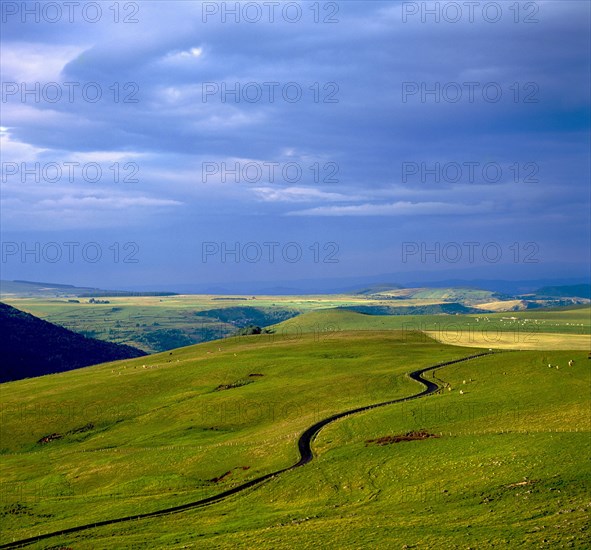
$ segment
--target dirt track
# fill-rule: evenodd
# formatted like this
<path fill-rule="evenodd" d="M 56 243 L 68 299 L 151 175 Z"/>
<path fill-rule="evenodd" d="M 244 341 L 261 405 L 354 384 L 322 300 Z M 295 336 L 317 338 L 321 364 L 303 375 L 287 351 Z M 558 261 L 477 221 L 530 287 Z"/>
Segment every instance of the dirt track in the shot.
<path fill-rule="evenodd" d="M 47 539 L 79 532 L 98 527 L 172 514 L 213 504 L 233 495 L 260 484 L 269 479 L 296 468 L 301 467 L 312 461 L 314 457 L 311 444 L 322 428 L 338 419 L 380 407 L 412 400 L 437 392 L 440 388 L 437 384 L 422 377 L 424 373 L 450 365 L 489 355 L 494 352 L 485 352 L 459 359 L 441 363 L 414 371 L 408 374 L 410 378 L 423 384 L 426 388 L 418 393 L 407 397 L 391 400 L 338 413 L 315 423 L 304 431 L 298 440 L 298 447 L 300 455 L 300 460 L 292 466 L 261 476 L 213 496 L 189 503 L 152 512 L 106 520 L 99 522 L 77 526 L 0 545 L 0 549 L 19 548 Z"/>

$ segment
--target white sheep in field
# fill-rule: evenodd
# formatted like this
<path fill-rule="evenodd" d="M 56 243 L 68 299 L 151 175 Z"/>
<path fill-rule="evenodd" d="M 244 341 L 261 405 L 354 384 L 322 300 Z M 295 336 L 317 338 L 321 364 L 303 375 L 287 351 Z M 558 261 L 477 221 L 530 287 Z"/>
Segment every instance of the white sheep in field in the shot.
<path fill-rule="evenodd" d="M 459 391 L 460 395 L 463 395 L 464 394 L 463 390 L 461 390 Z"/>
<path fill-rule="evenodd" d="M 569 367 L 572 367 L 574 363 L 574 360 L 570 359 L 568 363 Z"/>
<path fill-rule="evenodd" d="M 463 384 L 466 384 L 466 380 L 463 380 Z"/>

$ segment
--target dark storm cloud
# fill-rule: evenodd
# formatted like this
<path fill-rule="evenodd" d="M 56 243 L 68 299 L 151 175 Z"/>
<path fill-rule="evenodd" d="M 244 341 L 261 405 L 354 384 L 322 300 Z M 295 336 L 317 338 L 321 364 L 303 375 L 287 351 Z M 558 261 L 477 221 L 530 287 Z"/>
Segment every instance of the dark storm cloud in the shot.
<path fill-rule="evenodd" d="M 272 232 L 296 239 L 303 220 L 319 218 L 318 235 L 339 235 L 357 257 L 362 253 L 351 232 L 367 232 L 367 217 L 381 218 L 381 232 L 362 247 L 377 251 L 403 232 L 411 238 L 460 238 L 475 231 L 478 239 L 515 238 L 507 227 L 527 227 L 528 237 L 545 241 L 557 234 L 585 251 L 588 207 L 589 52 L 588 3 L 574 2 L 539 2 L 538 24 L 515 23 L 507 9 L 502 20 L 449 23 L 410 17 L 403 22 L 401 2 L 340 2 L 337 24 L 314 23 L 310 6 L 304 3 L 301 22 L 224 23 L 217 14 L 203 21 L 202 5 L 197 2 L 139 2 L 138 24 L 113 24 L 106 16 L 98 23 L 23 24 L 14 16 L 3 23 L 4 82 L 97 82 L 104 92 L 101 101 L 24 102 L 12 95 L 3 105 L 2 125 L 11 161 L 20 162 L 26 146 L 28 158 L 62 161 L 76 155 L 110 152 L 134 158 L 141 168 L 141 182 L 138 186 L 92 188 L 82 181 L 52 189 L 6 182 L 12 210 L 7 229 L 20 230 L 29 223 L 41 232 L 51 211 L 70 229 L 91 219 L 104 228 L 129 223 L 142 227 L 147 243 L 158 230 L 153 216 L 172 211 L 177 223 L 198 235 L 206 228 L 227 226 L 230 217 L 237 236 L 248 226 L 253 238 Z M 202 163 L 295 162 L 304 167 L 301 181 L 203 182 Z M 448 163 L 496 163 L 504 169 L 499 181 L 434 181 L 431 176 L 403 178 L 403 162 L 431 168 Z M 204 99 L 204 89 L 237 83 L 263 89 L 263 99 L 252 103 L 213 93 Z M 315 181 L 309 169 L 314 162 L 338 164 L 338 182 Z M 515 182 L 510 166 L 535 163 L 537 174 L 534 183 Z M 276 96 L 288 81 L 298 83 L 304 95 L 294 104 Z M 129 220 L 117 215 L 111 204 L 134 199 L 139 209 Z M 462 91 L 458 102 L 442 97 L 437 101 L 427 91 L 447 84 L 446 92 Z M 489 89 L 503 91 L 499 102 L 483 100 L 482 89 L 490 83 Z M 274 103 L 267 100 L 268 82 L 279 82 Z M 78 215 L 59 216 L 60 208 L 71 210 L 78 200 Z M 474 101 L 470 101 L 466 83 L 476 83 Z M 120 102 L 113 101 L 112 84 L 119 83 Z M 137 104 L 121 100 L 136 89 Z M 323 103 L 337 85 L 336 103 Z"/>

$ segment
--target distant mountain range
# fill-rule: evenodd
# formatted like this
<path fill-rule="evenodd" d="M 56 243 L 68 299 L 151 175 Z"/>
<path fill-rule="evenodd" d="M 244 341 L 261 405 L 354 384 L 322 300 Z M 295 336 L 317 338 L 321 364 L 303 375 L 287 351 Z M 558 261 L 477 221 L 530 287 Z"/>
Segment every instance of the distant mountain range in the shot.
<path fill-rule="evenodd" d="M 1 302 L 0 305 L 0 382 L 5 382 L 66 371 L 99 363 L 142 356 L 147 353 L 133 347 L 89 338 L 43 320 Z"/>
<path fill-rule="evenodd" d="M 25 281 L 0 281 L 0 296 L 23 297 L 96 297 L 119 296 L 163 296 L 179 294 L 248 295 L 295 295 L 326 294 L 374 294 L 390 290 L 409 288 L 456 288 L 484 290 L 514 297 L 525 295 L 544 298 L 574 297 L 591 299 L 591 287 L 586 278 L 558 279 L 518 280 L 513 281 L 486 279 L 455 279 L 426 281 L 383 282 L 395 280 L 394 276 L 384 275 L 381 280 L 374 281 L 362 278 L 304 280 L 281 284 L 262 282 L 239 282 L 213 286 L 209 284 L 172 284 L 163 291 L 148 285 L 118 290 L 111 290 L 62 284 Z"/>
<path fill-rule="evenodd" d="M 344 294 L 357 293 L 365 289 L 386 288 L 465 288 L 485 290 L 514 296 L 533 292 L 543 287 L 571 286 L 589 283 L 589 277 L 522 279 L 511 280 L 480 278 L 447 278 L 443 272 L 441 279 L 413 274 L 403 274 L 399 273 L 364 277 L 335 278 L 269 282 L 265 281 L 242 281 L 218 283 L 196 283 L 161 285 L 167 289 L 181 294 L 256 295 L 300 295 L 323 294 Z M 135 285 L 129 290 L 154 290 L 154 285 Z"/>
<path fill-rule="evenodd" d="M 579 285 L 557 286 L 550 286 L 541 288 L 536 291 L 535 295 L 540 298 L 553 297 L 578 297 L 591 299 L 591 284 L 581 284 Z"/>

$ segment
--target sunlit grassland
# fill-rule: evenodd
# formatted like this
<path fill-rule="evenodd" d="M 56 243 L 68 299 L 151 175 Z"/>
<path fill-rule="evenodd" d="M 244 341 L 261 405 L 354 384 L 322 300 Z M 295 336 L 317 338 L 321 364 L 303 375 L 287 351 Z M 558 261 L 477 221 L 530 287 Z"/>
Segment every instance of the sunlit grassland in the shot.
<path fill-rule="evenodd" d="M 290 310 L 295 315 L 304 311 L 367 303 L 367 299 L 363 297 L 357 298 L 350 296 L 290 296 L 225 297 L 202 295 L 185 295 L 164 297 L 106 297 L 97 299 L 110 303 L 88 303 L 90 298 L 74 298 L 80 302 L 69 302 L 67 298 L 52 299 L 38 298 L 2 298 L 6 303 L 43 319 L 91 337 L 135 346 L 149 352 L 153 352 L 225 337 L 236 332 L 238 327 L 234 324 L 206 316 L 205 312 L 222 308 L 242 308 L 247 307 L 265 311 Z"/>
<path fill-rule="evenodd" d="M 12 532 L 24 537 L 35 532 L 79 523 L 158 509 L 215 494 L 240 482 L 293 464 L 298 457 L 295 440 L 308 425 L 338 411 L 413 393 L 419 386 L 404 375 L 410 370 L 429 364 L 435 356 L 439 361 L 467 355 L 469 351 L 425 341 L 421 334 L 403 338 L 400 332 L 367 334 L 349 333 L 322 335 L 308 334 L 296 339 L 255 336 L 205 344 L 156 355 L 2 385 L 2 480 L 5 497 L 30 496 L 26 514 L 6 514 L 2 520 Z M 52 434 L 63 436 L 44 444 L 38 441 Z"/>
<path fill-rule="evenodd" d="M 591 350 L 591 335 L 586 335 L 551 333 L 542 332 L 529 334 L 520 338 L 518 333 L 513 333 L 509 331 L 482 332 L 478 331 L 445 329 L 447 330 L 426 331 L 427 335 L 446 344 L 480 348 L 491 346 L 497 349 L 520 350 Z"/>
<path fill-rule="evenodd" d="M 13 298 L 5 301 L 11 305 L 49 321 L 91 337 L 135 346 L 152 353 L 233 335 L 242 324 L 232 317 L 220 319 L 208 312 L 234 308 L 250 311 L 259 316 L 294 315 L 291 319 L 277 325 L 274 330 L 294 334 L 312 331 L 321 332 L 344 330 L 416 330 L 427 331 L 436 338 L 446 343 L 472 346 L 524 349 L 544 347 L 538 335 L 544 333 L 570 334 L 576 337 L 562 339 L 562 349 L 584 349 L 587 341 L 583 336 L 591 334 L 591 308 L 587 306 L 572 309 L 534 310 L 515 312 L 448 315 L 369 315 L 346 310 L 341 308 L 364 306 L 377 307 L 401 307 L 434 305 L 456 296 L 437 289 L 414 290 L 412 297 L 393 300 L 383 300 L 361 295 L 277 296 L 218 296 L 192 295 L 161 297 L 106 297 L 108 304 L 90 304 L 86 298 L 79 299 L 81 303 L 69 302 L 65 299 Z M 251 324 L 266 325 L 270 322 L 257 321 Z M 555 339 L 549 347 L 560 345 Z M 469 336 L 457 332 L 469 331 Z"/>
<path fill-rule="evenodd" d="M 536 351 L 507 351 L 440 369 L 432 375 L 445 387 L 443 393 L 346 417 L 324 428 L 314 443 L 315 461 L 212 506 L 159 518 L 93 529 L 68 537 L 59 537 L 32 547 L 114 548 L 227 548 L 360 547 L 483 548 L 496 547 L 588 548 L 591 544 L 587 523 L 590 507 L 591 362 L 587 357 L 589 349 L 557 351 L 589 336 L 589 308 L 479 315 L 375 316 L 329 308 L 307 313 L 276 325 L 274 334 L 234 337 L 150 356 L 1 385 L 2 542 L 63 528 L 191 502 L 297 462 L 296 438 L 312 423 L 342 410 L 414 394 L 423 387 L 406 376 L 412 370 L 475 353 L 475 341 L 441 343 L 441 334 L 487 335 L 483 348 L 502 348 L 501 338 L 523 337 L 510 347 L 525 348 L 525 338 L 535 339 Z M 437 438 L 379 445 L 368 441 L 423 429 Z M 38 440 L 53 433 L 62 436 L 44 444 Z M 420 331 L 431 327 L 435 340 Z"/>
<path fill-rule="evenodd" d="M 7 296 L 1 297 L 4 302 L 48 321 L 95 338 L 136 346 L 148 352 L 153 352 L 225 337 L 236 332 L 237 324 L 205 316 L 207 311 L 223 308 L 252 308 L 269 312 L 281 310 L 290 311 L 295 315 L 307 312 L 342 307 L 363 306 L 426 306 L 440 303 L 451 296 L 448 292 L 433 289 L 422 291 L 414 289 L 416 295 L 395 301 L 378 299 L 362 295 L 261 296 L 231 296 L 197 295 L 130 297 L 105 297 L 96 299 L 110 303 L 89 303 L 89 298 L 19 298 Z"/>
<path fill-rule="evenodd" d="M 520 312 L 477 314 L 445 315 L 368 315 L 355 312 L 335 309 L 309 312 L 283 322 L 273 327 L 280 334 L 295 334 L 310 331 L 324 332 L 346 330 L 402 330 L 410 333 L 418 330 L 429 332 L 432 336 L 442 338 L 448 343 L 460 343 L 468 346 L 495 347 L 495 342 L 502 343 L 508 340 L 514 343 L 516 348 L 521 344 L 535 344 L 543 341 L 545 335 L 562 334 L 580 337 L 572 342 L 588 342 L 591 334 L 591 307 L 581 307 L 572 309 L 536 310 Z M 464 340 L 460 339 L 457 332 L 465 332 Z M 565 342 L 571 341 L 566 337 Z M 450 335 L 446 340 L 446 334 Z"/>
<path fill-rule="evenodd" d="M 588 528 L 590 477 L 590 370 L 586 354 L 579 352 L 506 352 L 447 367 L 434 374 L 453 389 L 415 401 L 387 406 L 340 420 L 325 428 L 314 443 L 317 460 L 302 468 L 288 472 L 253 489 L 212 506 L 170 516 L 95 529 L 51 542 L 78 548 L 292 548 L 296 547 L 357 548 L 361 547 L 478 548 L 506 547 L 587 548 L 591 542 Z M 422 429 L 439 437 L 380 446 L 367 442 L 372 439 Z M 446 357 L 449 350 L 424 343 L 419 344 L 430 349 L 421 361 Z M 348 337 L 352 344 L 334 340 L 333 353 L 355 348 L 357 339 Z M 406 380 L 391 393 L 413 393 L 419 386 Z M 411 370 L 415 364 L 391 365 L 393 373 Z M 56 510 L 60 499 L 44 501 L 45 511 Z M 113 498 L 105 498 L 103 510 L 113 513 Z M 380 347 L 377 334 L 370 337 L 370 348 Z M 223 468 L 243 463 L 227 458 Z M 384 343 L 390 354 L 400 344 Z M 259 457 L 264 458 L 267 447 L 263 445 Z M 329 393 L 340 392 L 333 384 Z M 311 342 L 301 342 L 309 349 Z"/>

